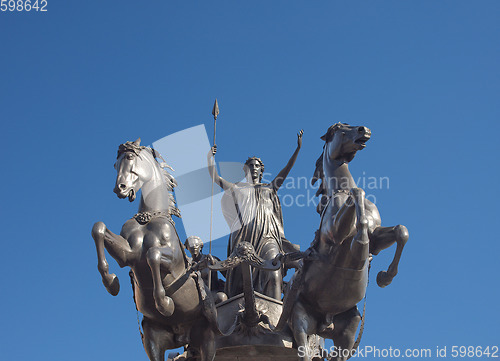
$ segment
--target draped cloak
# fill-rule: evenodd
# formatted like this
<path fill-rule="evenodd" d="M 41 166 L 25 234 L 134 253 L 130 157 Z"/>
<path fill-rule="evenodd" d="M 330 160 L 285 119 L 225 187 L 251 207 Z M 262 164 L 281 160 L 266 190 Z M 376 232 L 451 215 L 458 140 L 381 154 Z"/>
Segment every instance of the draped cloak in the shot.
<path fill-rule="evenodd" d="M 230 228 L 231 232 L 228 243 L 228 257 L 233 251 L 235 246 L 240 242 L 245 241 L 252 244 L 257 254 L 266 260 L 271 259 L 279 253 L 293 252 L 299 250 L 299 246 L 293 244 L 285 238 L 284 233 L 281 205 L 275 187 L 271 184 L 261 184 L 237 183 L 226 189 L 221 201 L 223 213 Z M 229 298 L 242 292 L 243 288 L 240 267 L 227 271 L 225 291 Z M 260 293 L 267 294 L 266 290 L 272 272 L 253 269 L 252 274 L 254 290 Z M 281 270 L 277 270 L 279 275 L 281 283 Z"/>

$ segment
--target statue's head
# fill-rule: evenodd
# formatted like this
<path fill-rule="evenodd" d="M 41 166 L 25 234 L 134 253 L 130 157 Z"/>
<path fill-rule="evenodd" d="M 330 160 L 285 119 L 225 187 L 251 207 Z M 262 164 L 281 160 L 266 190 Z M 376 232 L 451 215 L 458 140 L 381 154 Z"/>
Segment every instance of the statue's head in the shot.
<path fill-rule="evenodd" d="M 190 236 L 186 239 L 185 243 L 185 247 L 188 249 L 192 256 L 194 258 L 198 257 L 202 250 L 203 246 L 203 242 L 200 237 L 196 236 Z"/>
<path fill-rule="evenodd" d="M 248 182 L 253 183 L 261 183 L 264 172 L 264 164 L 260 158 L 256 157 L 252 157 L 247 159 L 243 168 Z"/>

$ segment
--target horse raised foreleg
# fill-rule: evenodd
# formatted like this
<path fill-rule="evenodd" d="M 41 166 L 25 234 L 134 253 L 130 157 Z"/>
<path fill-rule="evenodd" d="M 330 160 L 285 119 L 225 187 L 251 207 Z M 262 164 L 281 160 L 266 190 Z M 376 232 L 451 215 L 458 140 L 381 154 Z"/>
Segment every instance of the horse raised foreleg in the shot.
<path fill-rule="evenodd" d="M 320 234 L 322 239 L 329 243 L 340 244 L 345 239 L 352 235 L 356 218 L 354 201 L 351 195 L 346 198 L 342 195 L 339 199 L 335 198 L 331 200 L 322 217 Z"/>
<path fill-rule="evenodd" d="M 365 193 L 363 189 L 359 188 L 350 189 L 354 199 L 356 212 L 356 226 L 357 232 L 351 244 L 351 257 L 352 261 L 351 268 L 358 269 L 364 265 L 366 260 L 369 256 L 369 246 L 368 225 L 368 221 L 365 210 Z"/>
<path fill-rule="evenodd" d="M 103 222 L 98 222 L 94 224 L 92 231 L 92 236 L 95 242 L 98 259 L 98 269 L 102 277 L 103 283 L 109 293 L 115 296 L 119 293 L 120 286 L 117 276 L 114 274 L 109 274 L 109 266 L 105 256 L 105 247 L 110 254 L 118 263 L 122 267 L 126 266 L 134 255 L 128 243 L 124 238 L 109 231 Z"/>
<path fill-rule="evenodd" d="M 399 225 L 394 227 L 377 227 L 370 236 L 370 250 L 372 254 L 378 254 L 380 251 L 389 247 L 396 242 L 397 246 L 393 260 L 387 270 L 379 272 L 377 276 L 377 283 L 380 287 L 384 287 L 390 284 L 398 272 L 398 265 L 405 245 L 409 237 L 408 229 L 403 225 Z"/>
<path fill-rule="evenodd" d="M 152 247 L 147 251 L 146 258 L 151 270 L 153 281 L 153 296 L 155 301 L 156 307 L 161 314 L 169 318 L 174 312 L 175 307 L 172 299 L 166 295 L 161 275 L 161 268 L 169 270 L 170 268 L 173 257 L 169 248 L 165 247 Z"/>
<path fill-rule="evenodd" d="M 339 243 L 351 235 L 355 224 L 355 203 L 352 197 L 353 196 L 349 196 L 341 207 L 335 215 L 333 223 L 332 235 L 335 243 Z"/>

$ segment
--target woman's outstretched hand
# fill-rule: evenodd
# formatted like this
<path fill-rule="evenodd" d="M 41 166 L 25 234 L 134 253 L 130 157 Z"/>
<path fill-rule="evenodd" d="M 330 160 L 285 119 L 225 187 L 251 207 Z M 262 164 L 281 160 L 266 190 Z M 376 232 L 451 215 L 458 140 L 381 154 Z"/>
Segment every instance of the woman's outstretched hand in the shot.
<path fill-rule="evenodd" d="M 298 148 L 301 148 L 302 144 L 302 142 L 303 130 L 300 130 L 298 134 L 297 132 L 297 138 L 298 136 L 297 142 Z"/>

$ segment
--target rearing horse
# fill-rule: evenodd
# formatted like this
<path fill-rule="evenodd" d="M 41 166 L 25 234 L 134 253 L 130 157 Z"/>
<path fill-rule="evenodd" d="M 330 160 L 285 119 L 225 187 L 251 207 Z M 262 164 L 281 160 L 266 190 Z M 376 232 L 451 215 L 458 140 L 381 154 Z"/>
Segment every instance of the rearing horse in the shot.
<path fill-rule="evenodd" d="M 355 156 L 357 151 L 366 148 L 366 143 L 371 137 L 371 130 L 362 126 L 353 126 L 343 123 L 336 123 L 330 127 L 325 135 L 320 138 L 325 141 L 324 149 L 316 164 L 316 168 L 312 182 L 313 186 L 318 179 L 323 180 L 315 195 L 323 195 L 318 207 L 318 211 L 321 215 L 320 237 L 336 242 L 353 236 L 355 232 L 354 224 L 355 220 L 353 208 L 349 201 L 349 190 L 356 187 L 354 180 L 348 169 L 348 164 Z M 389 285 L 397 274 L 399 261 L 404 247 L 409 237 L 406 227 L 402 225 L 390 227 L 381 227 L 381 218 L 377 208 L 370 200 L 364 198 L 364 205 L 366 209 L 367 230 L 370 243 L 369 252 L 374 255 L 396 243 L 397 245 L 395 255 L 387 271 L 381 271 L 377 276 L 377 283 L 381 288 Z"/>
<path fill-rule="evenodd" d="M 386 287 L 396 275 L 401 254 L 408 237 L 407 228 L 401 225 L 393 227 L 381 227 L 381 219 L 377 207 L 365 197 L 365 192 L 357 187 L 347 165 L 355 157 L 356 152 L 364 148 L 371 135 L 371 131 L 365 127 L 338 123 L 331 126 L 321 139 L 325 141 L 323 152 L 317 161 L 312 185 L 320 178 L 322 181 L 316 195 L 323 195 L 317 211 L 321 214 L 320 226 L 309 252 L 314 261 L 305 259 L 303 269 L 298 271 L 290 282 L 288 293 L 285 298 L 283 315 L 277 327 L 283 327 L 284 321 L 288 320 L 298 346 L 306 349 L 308 342 L 308 336 L 316 334 L 333 340 L 336 347 L 351 352 L 355 342 L 355 334 L 361 318 L 356 305 L 365 296 L 368 278 L 368 271 L 371 254 L 375 255 L 397 242 L 395 256 L 387 271 L 380 272 L 377 277 L 377 282 L 380 287 Z M 349 353 L 339 354 L 333 359 L 342 360 L 348 359 Z M 312 355 L 305 352 L 301 360 L 309 361 Z"/>
<path fill-rule="evenodd" d="M 150 361 L 164 361 L 166 350 L 180 347 L 188 343 L 198 351 L 202 361 L 212 361 L 215 355 L 215 336 L 216 324 L 215 307 L 201 279 L 196 273 L 188 272 L 188 263 L 173 222 L 171 215 L 180 216 L 171 192 L 176 185 L 176 180 L 162 167 L 169 167 L 165 164 L 160 165 L 156 159 L 157 154 L 153 149 L 141 146 L 139 139 L 134 142 L 130 142 L 120 145 L 116 164 L 117 176 L 114 191 L 119 198 L 128 198 L 130 202 L 135 200 L 137 192 L 142 188 L 142 193 L 138 213 L 123 225 L 120 235 L 113 234 L 102 222 L 97 222 L 92 229 L 92 235 L 95 241 L 98 258 L 98 268 L 106 288 L 110 294 L 117 295 L 119 291 L 119 284 L 117 276 L 109 273 L 109 267 L 105 257 L 105 248 L 121 267 L 130 266 L 133 280 L 134 297 L 137 308 L 144 315 L 142 323 L 144 333 L 143 344 Z"/>

